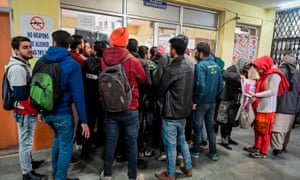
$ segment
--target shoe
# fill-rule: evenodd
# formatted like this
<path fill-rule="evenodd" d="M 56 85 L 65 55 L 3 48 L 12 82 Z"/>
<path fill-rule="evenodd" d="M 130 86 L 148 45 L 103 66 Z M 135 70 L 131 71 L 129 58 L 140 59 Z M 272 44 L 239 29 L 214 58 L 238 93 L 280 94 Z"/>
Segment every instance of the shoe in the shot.
<path fill-rule="evenodd" d="M 259 150 L 254 147 L 244 147 L 243 150 L 248 151 L 246 152 L 252 153 L 259 152 Z"/>
<path fill-rule="evenodd" d="M 144 155 L 146 156 L 144 157 L 152 157 L 156 154 L 151 150 L 149 151 L 145 151 Z"/>
<path fill-rule="evenodd" d="M 195 159 L 199 158 L 200 154 L 201 153 L 191 152 L 190 154 L 192 158 L 197 158 Z"/>
<path fill-rule="evenodd" d="M 211 160 L 216 161 L 218 160 L 218 155 L 216 154 L 211 154 L 210 156 Z"/>
<path fill-rule="evenodd" d="M 32 166 L 32 169 L 36 169 L 40 167 L 41 165 L 42 164 L 46 161 L 44 160 L 40 160 L 36 161 L 32 160 L 31 162 Z"/>
<path fill-rule="evenodd" d="M 166 172 L 156 172 L 155 175 L 158 179 L 163 180 L 175 180 L 176 178 L 175 177 L 171 177 L 167 176 Z"/>
<path fill-rule="evenodd" d="M 235 145 L 238 145 L 238 142 L 235 141 L 230 138 L 232 137 L 229 137 L 229 142 L 228 140 L 229 144 Z"/>
<path fill-rule="evenodd" d="M 187 171 L 182 163 L 180 166 L 179 166 L 181 171 L 188 177 L 192 177 L 192 169 L 188 170 Z"/>
<path fill-rule="evenodd" d="M 161 161 L 166 161 L 167 157 L 165 153 L 161 153 L 160 157 L 157 159 Z"/>
<path fill-rule="evenodd" d="M 266 155 L 262 153 L 258 152 L 253 152 L 249 154 L 250 156 L 251 157 L 257 159 L 265 159 L 266 157 Z"/>
<path fill-rule="evenodd" d="M 40 174 L 33 171 L 29 172 L 31 173 L 25 174 L 23 176 L 23 180 L 47 180 L 48 178 L 46 175 Z"/>
<path fill-rule="evenodd" d="M 67 180 L 81 180 L 78 178 L 67 178 Z"/>
<path fill-rule="evenodd" d="M 279 157 L 281 157 L 282 150 L 274 149 L 272 152 L 273 155 Z"/>
<path fill-rule="evenodd" d="M 201 149 L 204 150 L 208 150 L 208 145 L 207 141 L 202 141 L 200 144 Z"/>
<path fill-rule="evenodd" d="M 228 143 L 225 143 L 221 142 L 220 145 L 229 150 L 232 150 L 232 146 L 231 148 Z"/>
<path fill-rule="evenodd" d="M 138 174 L 135 180 L 144 180 L 144 174 Z M 132 180 L 134 179 L 130 179 L 128 180 Z"/>
<path fill-rule="evenodd" d="M 104 176 L 104 170 L 103 170 L 100 175 L 100 180 L 111 180 L 112 179 L 111 176 Z"/>
<path fill-rule="evenodd" d="M 286 147 L 283 147 L 282 152 L 287 152 Z"/>
<path fill-rule="evenodd" d="M 191 140 L 187 142 L 188 144 L 189 149 L 193 149 L 194 145 L 193 140 L 192 142 Z"/>
<path fill-rule="evenodd" d="M 70 161 L 69 164 L 70 166 L 74 166 L 79 164 L 80 162 L 80 160 L 76 158 L 73 156 L 72 156 Z"/>
<path fill-rule="evenodd" d="M 181 153 L 178 153 L 177 157 L 176 158 L 177 161 L 183 161 L 183 155 L 182 157 Z"/>
<path fill-rule="evenodd" d="M 144 153 L 145 152 L 139 152 L 138 155 L 141 159 L 142 158 L 145 156 Z"/>

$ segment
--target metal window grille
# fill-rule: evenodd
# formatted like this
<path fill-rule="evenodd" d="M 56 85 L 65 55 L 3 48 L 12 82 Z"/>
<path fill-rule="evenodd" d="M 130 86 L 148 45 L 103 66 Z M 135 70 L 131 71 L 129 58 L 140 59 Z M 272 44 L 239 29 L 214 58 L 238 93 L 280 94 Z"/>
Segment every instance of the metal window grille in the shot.
<path fill-rule="evenodd" d="M 288 55 L 286 54 L 291 54 L 295 56 L 297 61 L 297 66 L 299 66 L 300 60 L 300 8 L 296 8 L 298 9 L 292 9 L 283 11 L 279 11 L 276 13 L 276 17 L 275 21 L 273 39 L 272 44 L 271 55 L 277 65 L 278 65 L 283 56 Z"/>

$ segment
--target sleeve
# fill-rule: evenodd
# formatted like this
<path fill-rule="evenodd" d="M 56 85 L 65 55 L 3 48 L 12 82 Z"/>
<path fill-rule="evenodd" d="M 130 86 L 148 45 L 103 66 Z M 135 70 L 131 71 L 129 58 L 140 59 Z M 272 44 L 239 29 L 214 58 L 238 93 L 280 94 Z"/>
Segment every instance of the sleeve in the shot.
<path fill-rule="evenodd" d="M 236 66 L 234 65 L 232 66 L 231 66 L 224 71 L 223 72 L 223 77 L 225 81 L 233 81 L 240 82 L 240 80 L 239 73 L 237 73 Z"/>
<path fill-rule="evenodd" d="M 82 75 L 80 65 L 77 63 L 73 63 L 73 68 L 69 77 L 68 83 L 70 87 L 71 92 L 73 101 L 75 104 L 76 108 L 78 112 L 79 119 L 83 121 L 81 122 L 85 124 L 87 123 L 86 108 L 85 102 L 84 87 Z"/>
<path fill-rule="evenodd" d="M 280 75 L 276 74 L 273 74 L 269 75 L 268 80 L 267 78 L 266 90 L 262 92 L 256 93 L 256 96 L 259 97 L 264 98 L 266 97 L 277 96 L 279 86 L 281 79 Z"/>
<path fill-rule="evenodd" d="M 204 91 L 205 93 L 206 86 L 206 82 L 205 82 L 207 71 L 206 67 L 200 64 L 198 64 L 197 69 L 196 84 L 195 82 L 196 90 L 196 98 L 200 98 L 201 100 L 201 95 L 202 95 Z"/>
<path fill-rule="evenodd" d="M 159 97 L 162 97 L 167 91 L 172 84 L 180 78 L 178 73 L 176 74 L 172 73 L 170 70 L 166 69 L 162 75 L 158 88 L 158 93 Z"/>
<path fill-rule="evenodd" d="M 10 86 L 13 88 L 14 92 L 15 99 L 18 101 L 26 100 L 27 99 L 29 94 L 27 86 L 27 77 L 26 79 L 27 73 L 25 69 L 25 68 L 20 65 L 16 65 L 8 69 L 8 79 L 10 83 Z"/>
<path fill-rule="evenodd" d="M 135 65 L 136 71 L 136 78 L 138 85 L 144 84 L 146 80 L 146 74 L 141 62 L 138 60 L 137 60 L 135 64 L 137 65 Z"/>
<path fill-rule="evenodd" d="M 219 95 L 221 93 L 224 87 L 224 81 L 222 75 L 222 71 L 221 73 L 220 71 L 218 80 L 217 95 Z M 221 72 L 221 69 L 220 70 Z"/>

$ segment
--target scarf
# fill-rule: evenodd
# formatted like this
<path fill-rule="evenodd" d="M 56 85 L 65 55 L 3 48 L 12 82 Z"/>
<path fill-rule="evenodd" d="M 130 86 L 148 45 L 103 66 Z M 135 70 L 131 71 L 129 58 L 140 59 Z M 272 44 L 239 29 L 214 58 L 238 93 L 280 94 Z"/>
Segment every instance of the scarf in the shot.
<path fill-rule="evenodd" d="M 264 71 L 264 73 L 260 75 L 260 79 L 257 80 L 256 87 L 256 92 L 262 92 L 266 90 L 267 79 L 269 76 L 270 75 L 275 73 L 279 75 L 281 78 L 280 84 L 279 84 L 277 96 L 281 96 L 283 93 L 288 92 L 289 88 L 289 84 L 285 76 L 278 68 L 273 65 L 273 59 L 269 56 L 263 56 L 258 58 L 252 63 L 259 69 L 265 70 Z M 253 107 L 255 110 L 261 101 L 261 98 L 259 97 L 258 96 L 253 104 Z"/>

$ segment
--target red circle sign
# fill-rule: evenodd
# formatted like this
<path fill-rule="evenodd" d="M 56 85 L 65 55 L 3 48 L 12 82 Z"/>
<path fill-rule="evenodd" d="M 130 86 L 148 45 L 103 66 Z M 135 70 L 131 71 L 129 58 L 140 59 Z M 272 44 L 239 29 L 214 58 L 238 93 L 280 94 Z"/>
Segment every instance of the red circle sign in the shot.
<path fill-rule="evenodd" d="M 44 18 L 42 18 L 38 16 L 33 16 L 30 21 L 30 24 L 33 29 L 39 31 L 43 29 L 45 25 L 45 23 L 43 19 Z"/>

